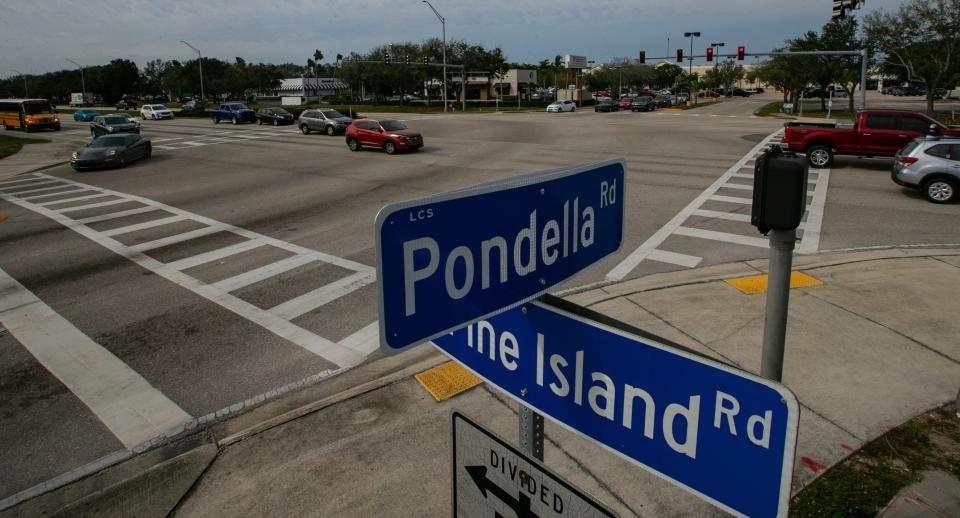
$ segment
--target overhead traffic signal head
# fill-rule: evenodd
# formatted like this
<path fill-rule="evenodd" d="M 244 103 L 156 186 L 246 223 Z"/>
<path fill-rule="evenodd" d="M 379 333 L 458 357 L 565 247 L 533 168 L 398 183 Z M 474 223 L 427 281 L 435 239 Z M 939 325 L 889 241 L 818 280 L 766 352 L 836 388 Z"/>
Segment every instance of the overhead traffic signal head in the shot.
<path fill-rule="evenodd" d="M 391 63 L 391 58 L 390 53 L 389 51 L 385 51 L 383 57 L 383 61 L 385 65 L 390 65 Z"/>
<path fill-rule="evenodd" d="M 425 56 L 422 57 L 422 61 L 424 65 L 425 65 L 429 64 L 429 57 L 425 55 Z"/>
<path fill-rule="evenodd" d="M 410 65 L 411 61 L 410 55 L 405 53 L 404 62 L 406 65 Z"/>
<path fill-rule="evenodd" d="M 646 55 L 645 51 L 640 51 L 639 54 L 639 60 L 638 58 L 639 64 L 645 64 Z"/>
<path fill-rule="evenodd" d="M 744 60 L 745 56 L 745 47 L 743 46 L 739 46 L 737 50 L 737 60 L 741 60 L 740 61 Z"/>
<path fill-rule="evenodd" d="M 710 47 L 706 49 L 706 61 L 709 62 L 713 61 L 714 51 L 715 50 L 711 47 Z"/>
<path fill-rule="evenodd" d="M 676 51 L 676 60 L 678 63 L 682 63 L 683 57 L 683 50 L 679 48 Z"/>
<path fill-rule="evenodd" d="M 845 18 L 847 7 L 847 2 L 844 0 L 833 0 L 832 19 L 841 19 Z"/>

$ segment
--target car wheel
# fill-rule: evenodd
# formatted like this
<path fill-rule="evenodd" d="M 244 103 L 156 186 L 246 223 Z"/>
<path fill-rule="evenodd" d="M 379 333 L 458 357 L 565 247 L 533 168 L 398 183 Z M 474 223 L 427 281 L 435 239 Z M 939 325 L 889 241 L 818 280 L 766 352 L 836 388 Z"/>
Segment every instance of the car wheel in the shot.
<path fill-rule="evenodd" d="M 273 125 L 275 126 L 279 126 L 279 121 L 276 119 L 273 120 Z"/>
<path fill-rule="evenodd" d="M 257 120 L 258 125 L 262 125 L 263 124 L 263 120 L 259 118 Z"/>
<path fill-rule="evenodd" d="M 358 141 L 354 138 L 351 138 L 347 140 L 347 142 L 348 148 L 352 151 L 358 151 L 360 150 L 360 146 Z"/>
<path fill-rule="evenodd" d="M 572 107 L 571 110 L 571 112 L 575 112 L 576 111 L 576 107 Z"/>
<path fill-rule="evenodd" d="M 233 117 L 231 120 L 231 123 L 234 125 L 238 124 L 238 119 L 237 117 Z"/>
<path fill-rule="evenodd" d="M 326 134 L 329 136 L 334 136 L 335 134 L 335 130 L 334 126 L 330 125 L 329 124 L 326 128 Z"/>
<path fill-rule="evenodd" d="M 96 138 L 96 132 L 93 130 L 91 130 L 90 135 L 91 133 L 91 138 Z"/>
<path fill-rule="evenodd" d="M 214 123 L 217 124 L 219 124 L 220 123 L 220 119 L 217 117 L 214 118 Z"/>
<path fill-rule="evenodd" d="M 948 203 L 956 199 L 957 195 L 957 183 L 947 178 L 936 178 L 925 183 L 923 189 L 924 194 L 927 200 L 933 203 L 941 204 Z"/>
<path fill-rule="evenodd" d="M 394 142 L 390 140 L 387 140 L 384 144 L 384 149 L 386 153 L 391 155 L 395 153 L 396 151 L 396 146 Z"/>
<path fill-rule="evenodd" d="M 300 129 L 303 134 L 310 134 L 311 131 L 308 125 L 306 124 L 302 124 L 300 127 Z"/>
<path fill-rule="evenodd" d="M 152 144 L 148 142 L 146 145 L 145 153 L 144 158 L 150 158 L 152 154 Z"/>
<path fill-rule="evenodd" d="M 833 158 L 833 153 L 829 146 L 821 145 L 817 145 L 808 149 L 807 154 L 808 161 L 811 166 L 818 169 L 827 168 L 831 166 Z"/>
<path fill-rule="evenodd" d="M 125 156 L 121 155 L 121 156 L 118 163 L 119 165 L 119 167 L 123 167 L 126 165 L 126 161 Z"/>

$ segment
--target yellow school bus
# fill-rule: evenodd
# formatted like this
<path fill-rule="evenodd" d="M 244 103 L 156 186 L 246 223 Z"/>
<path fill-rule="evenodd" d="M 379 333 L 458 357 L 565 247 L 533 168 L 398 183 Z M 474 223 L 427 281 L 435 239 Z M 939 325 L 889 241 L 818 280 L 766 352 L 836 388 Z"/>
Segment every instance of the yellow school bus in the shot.
<path fill-rule="evenodd" d="M 29 132 L 39 129 L 52 129 L 58 132 L 61 128 L 61 121 L 48 100 L 44 99 L 0 99 L 0 122 L 6 130 L 19 129 Z"/>

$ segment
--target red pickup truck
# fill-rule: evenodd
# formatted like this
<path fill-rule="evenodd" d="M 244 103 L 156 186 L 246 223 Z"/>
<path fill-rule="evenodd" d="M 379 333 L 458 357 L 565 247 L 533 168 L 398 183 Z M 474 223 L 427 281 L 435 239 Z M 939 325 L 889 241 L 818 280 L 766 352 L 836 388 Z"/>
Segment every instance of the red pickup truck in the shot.
<path fill-rule="evenodd" d="M 960 136 L 960 130 L 952 129 L 921 113 L 897 110 L 864 110 L 859 112 L 852 127 L 843 127 L 833 123 L 786 122 L 783 142 L 786 147 L 792 151 L 805 153 L 812 168 L 827 168 L 832 164 L 834 155 L 844 155 L 874 157 L 893 157 L 901 149 L 914 139 L 920 136 L 929 134 L 949 136 Z"/>

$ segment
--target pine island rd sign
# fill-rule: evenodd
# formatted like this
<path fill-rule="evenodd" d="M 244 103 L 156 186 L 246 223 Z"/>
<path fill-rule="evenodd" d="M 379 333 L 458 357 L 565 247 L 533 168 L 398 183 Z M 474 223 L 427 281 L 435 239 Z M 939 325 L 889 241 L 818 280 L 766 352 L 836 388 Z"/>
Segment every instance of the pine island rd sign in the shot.
<path fill-rule="evenodd" d="M 481 427 L 465 416 L 455 411 L 453 415 L 453 516 L 460 518 L 531 517 L 546 518 L 592 518 L 615 517 L 615 514 L 535 460 L 528 457 L 491 432 Z"/>
<path fill-rule="evenodd" d="M 492 385 L 555 422 L 736 515 L 766 517 L 787 515 L 800 408 L 794 395 L 779 384 L 688 351 L 629 334 L 539 302 L 530 302 L 432 340 L 439 348 Z"/>
<path fill-rule="evenodd" d="M 625 163 L 620 159 L 527 175 L 383 207 L 376 219 L 376 230 L 381 349 L 388 354 L 446 333 L 471 321 L 490 315 L 536 297 L 620 248 L 623 236 Z"/>

